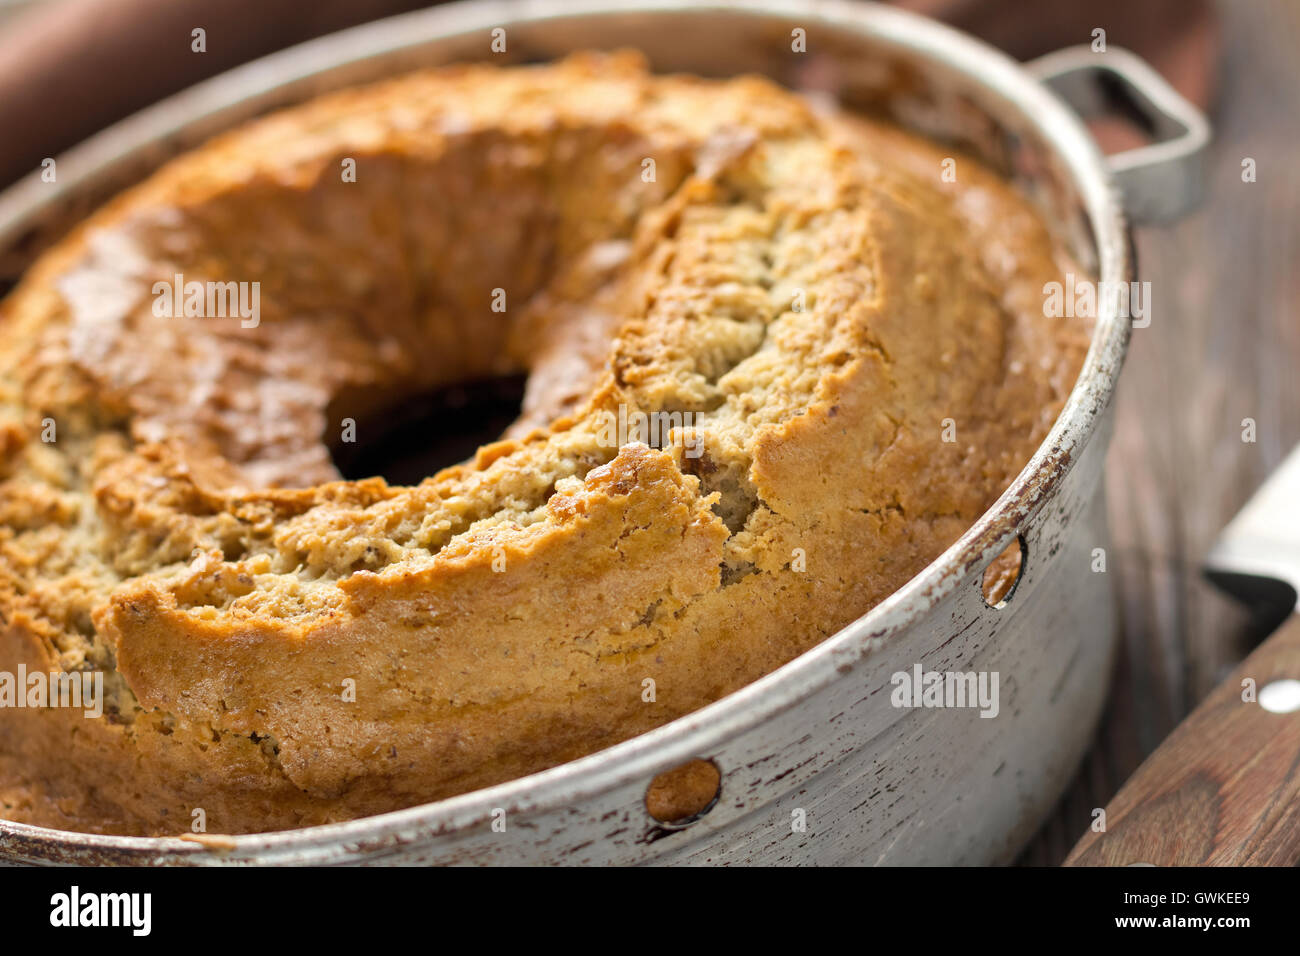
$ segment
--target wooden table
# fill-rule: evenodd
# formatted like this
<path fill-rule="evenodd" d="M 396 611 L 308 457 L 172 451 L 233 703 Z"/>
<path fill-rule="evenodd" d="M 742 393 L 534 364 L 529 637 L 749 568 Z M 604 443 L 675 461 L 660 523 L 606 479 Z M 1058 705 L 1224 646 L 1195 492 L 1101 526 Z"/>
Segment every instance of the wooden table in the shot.
<path fill-rule="evenodd" d="M 1121 647 L 1112 692 L 1099 734 L 1074 783 L 1020 860 L 1029 865 L 1057 864 L 1137 765 L 1246 653 L 1260 636 L 1248 610 L 1216 591 L 1201 575 L 1201 562 L 1219 531 L 1300 438 L 1300 53 L 1300 4 L 1291 0 L 1241 0 L 1220 3 L 1223 52 L 1206 204 L 1201 211 L 1173 228 L 1139 230 L 1137 236 L 1139 278 L 1151 281 L 1154 305 L 1150 328 L 1135 330 L 1117 399 L 1117 425 L 1106 473 L 1113 543 L 1108 563 L 1117 595 L 1121 625 Z M 1242 182 L 1242 159 L 1256 159 L 1257 182 Z M 1257 442 L 1242 442 L 1243 418 L 1256 421 Z"/>

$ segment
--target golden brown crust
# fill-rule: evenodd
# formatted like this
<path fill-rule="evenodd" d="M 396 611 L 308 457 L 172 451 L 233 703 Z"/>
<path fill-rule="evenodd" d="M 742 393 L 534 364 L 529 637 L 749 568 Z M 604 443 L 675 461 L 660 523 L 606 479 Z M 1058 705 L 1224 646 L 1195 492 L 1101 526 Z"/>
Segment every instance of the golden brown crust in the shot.
<path fill-rule="evenodd" d="M 47 254 L 0 309 L 0 668 L 104 672 L 110 705 L 99 720 L 63 709 L 0 709 L 0 815 L 70 829 L 149 834 L 186 832 L 197 807 L 214 833 L 272 829 L 350 818 L 463 792 L 587 754 L 698 708 L 784 663 L 857 617 L 929 563 L 994 500 L 1046 434 L 1080 365 L 1086 331 L 1043 318 L 1040 289 L 1060 273 L 1045 229 L 1009 187 L 965 159 L 956 185 L 939 183 L 940 152 L 903 134 L 856 119 L 823 116 L 765 81 L 649 77 L 633 58 L 586 56 L 535 69 L 469 67 L 430 72 L 323 98 L 217 139 L 116 200 Z M 524 417 L 505 439 L 414 487 L 337 480 L 327 446 L 340 424 L 443 382 L 529 371 Z M 260 282 L 261 320 L 156 317 L 149 289 L 176 274 L 207 281 Z M 610 440 L 606 425 L 621 411 L 695 416 L 658 447 Z M 337 171 L 355 159 L 356 183 Z"/>

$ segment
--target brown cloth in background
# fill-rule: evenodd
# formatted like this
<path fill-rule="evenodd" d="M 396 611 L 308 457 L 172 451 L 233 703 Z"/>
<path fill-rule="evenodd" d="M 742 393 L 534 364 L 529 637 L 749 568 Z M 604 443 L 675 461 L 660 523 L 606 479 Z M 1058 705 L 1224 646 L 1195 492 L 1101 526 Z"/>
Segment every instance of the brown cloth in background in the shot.
<path fill-rule="evenodd" d="M 44 0 L 0 26 L 0 188 L 39 166 L 43 157 L 54 156 L 117 120 L 202 79 L 268 53 L 345 27 L 430 5 L 421 0 Z M 1061 0 L 1031 3 L 1026 0 L 899 0 L 898 5 L 941 19 L 990 42 L 1023 60 L 1066 46 L 1090 41 L 1093 28 L 1105 28 L 1108 45 L 1127 47 L 1150 61 L 1192 100 L 1206 107 L 1211 99 L 1217 41 L 1209 0 Z M 190 49 L 191 31 L 198 26 L 206 30 L 207 53 L 196 55 Z"/>

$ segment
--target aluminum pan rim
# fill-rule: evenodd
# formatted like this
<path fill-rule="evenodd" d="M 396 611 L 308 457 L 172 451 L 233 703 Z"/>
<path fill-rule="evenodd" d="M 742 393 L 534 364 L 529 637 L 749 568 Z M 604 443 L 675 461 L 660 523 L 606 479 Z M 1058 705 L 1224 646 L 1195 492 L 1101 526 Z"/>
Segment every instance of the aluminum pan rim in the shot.
<path fill-rule="evenodd" d="M 430 839 L 486 821 L 497 806 L 524 813 L 560 807 L 655 774 L 697 755 L 716 752 L 724 742 L 771 718 L 846 675 L 884 639 L 914 623 L 1004 547 L 1082 454 L 1111 398 L 1127 346 L 1130 325 L 1103 296 L 1093 337 L 1075 386 L 1049 434 L 1007 490 L 954 544 L 890 597 L 849 626 L 772 673 L 698 711 L 602 751 L 538 773 L 434 803 L 350 821 L 300 829 L 230 837 L 230 859 L 331 861 L 346 844 L 381 845 Z M 843 0 L 737 0 L 699 4 L 684 0 L 496 0 L 454 3 L 373 22 L 277 52 L 195 85 L 101 132 L 65 155 L 59 165 L 94 171 L 116 159 L 124 142 L 139 146 L 176 132 L 181 115 L 187 125 L 246 99 L 334 69 L 451 36 L 522 23 L 616 14 L 676 15 L 728 13 L 799 19 L 871 39 L 919 59 L 939 63 L 979 86 L 1034 127 L 1072 179 L 1094 234 L 1101 281 L 1127 279 L 1130 265 L 1126 220 L 1103 155 L 1078 117 L 1012 59 L 979 40 L 923 16 L 898 9 Z M 27 857 L 66 856 L 67 851 L 124 856 L 124 862 L 163 858 L 175 863 L 206 852 L 203 846 L 185 839 L 84 834 L 0 820 L 0 838 Z M 0 195 L 0 241 L 37 208 L 78 187 L 81 175 L 65 180 L 54 197 L 34 173 Z"/>

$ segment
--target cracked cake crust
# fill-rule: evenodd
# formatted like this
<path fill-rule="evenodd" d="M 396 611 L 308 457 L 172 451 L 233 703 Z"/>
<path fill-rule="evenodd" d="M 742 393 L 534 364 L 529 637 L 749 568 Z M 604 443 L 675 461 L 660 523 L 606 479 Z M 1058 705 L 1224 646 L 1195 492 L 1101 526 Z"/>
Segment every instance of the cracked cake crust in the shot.
<path fill-rule="evenodd" d="M 949 546 L 1011 482 L 1053 423 L 1081 365 L 1088 329 L 1043 316 L 1041 289 L 1065 263 L 1028 203 L 974 160 L 961 159 L 958 184 L 940 182 L 940 149 L 882 124 L 823 111 L 759 78 L 653 77 L 634 56 L 590 54 L 532 68 L 455 67 L 327 96 L 250 124 L 176 160 L 102 209 L 38 261 L 0 309 L 0 670 L 104 672 L 108 699 L 102 719 L 63 709 L 0 709 L 0 817 L 68 829 L 135 834 L 182 834 L 200 807 L 213 833 L 272 830 L 357 817 L 466 792 L 590 753 L 697 709 L 788 661 L 869 610 Z M 338 479 L 328 448 L 342 418 L 360 419 L 441 384 L 528 372 L 523 414 L 505 437 L 414 487 Z M 150 289 L 178 274 L 204 281 L 261 283 L 261 322 L 155 316 Z M 620 411 L 690 415 L 661 446 L 610 443 L 600 425 Z M 337 172 L 354 158 L 356 183 Z M 951 418 L 958 441 L 939 438 Z"/>

